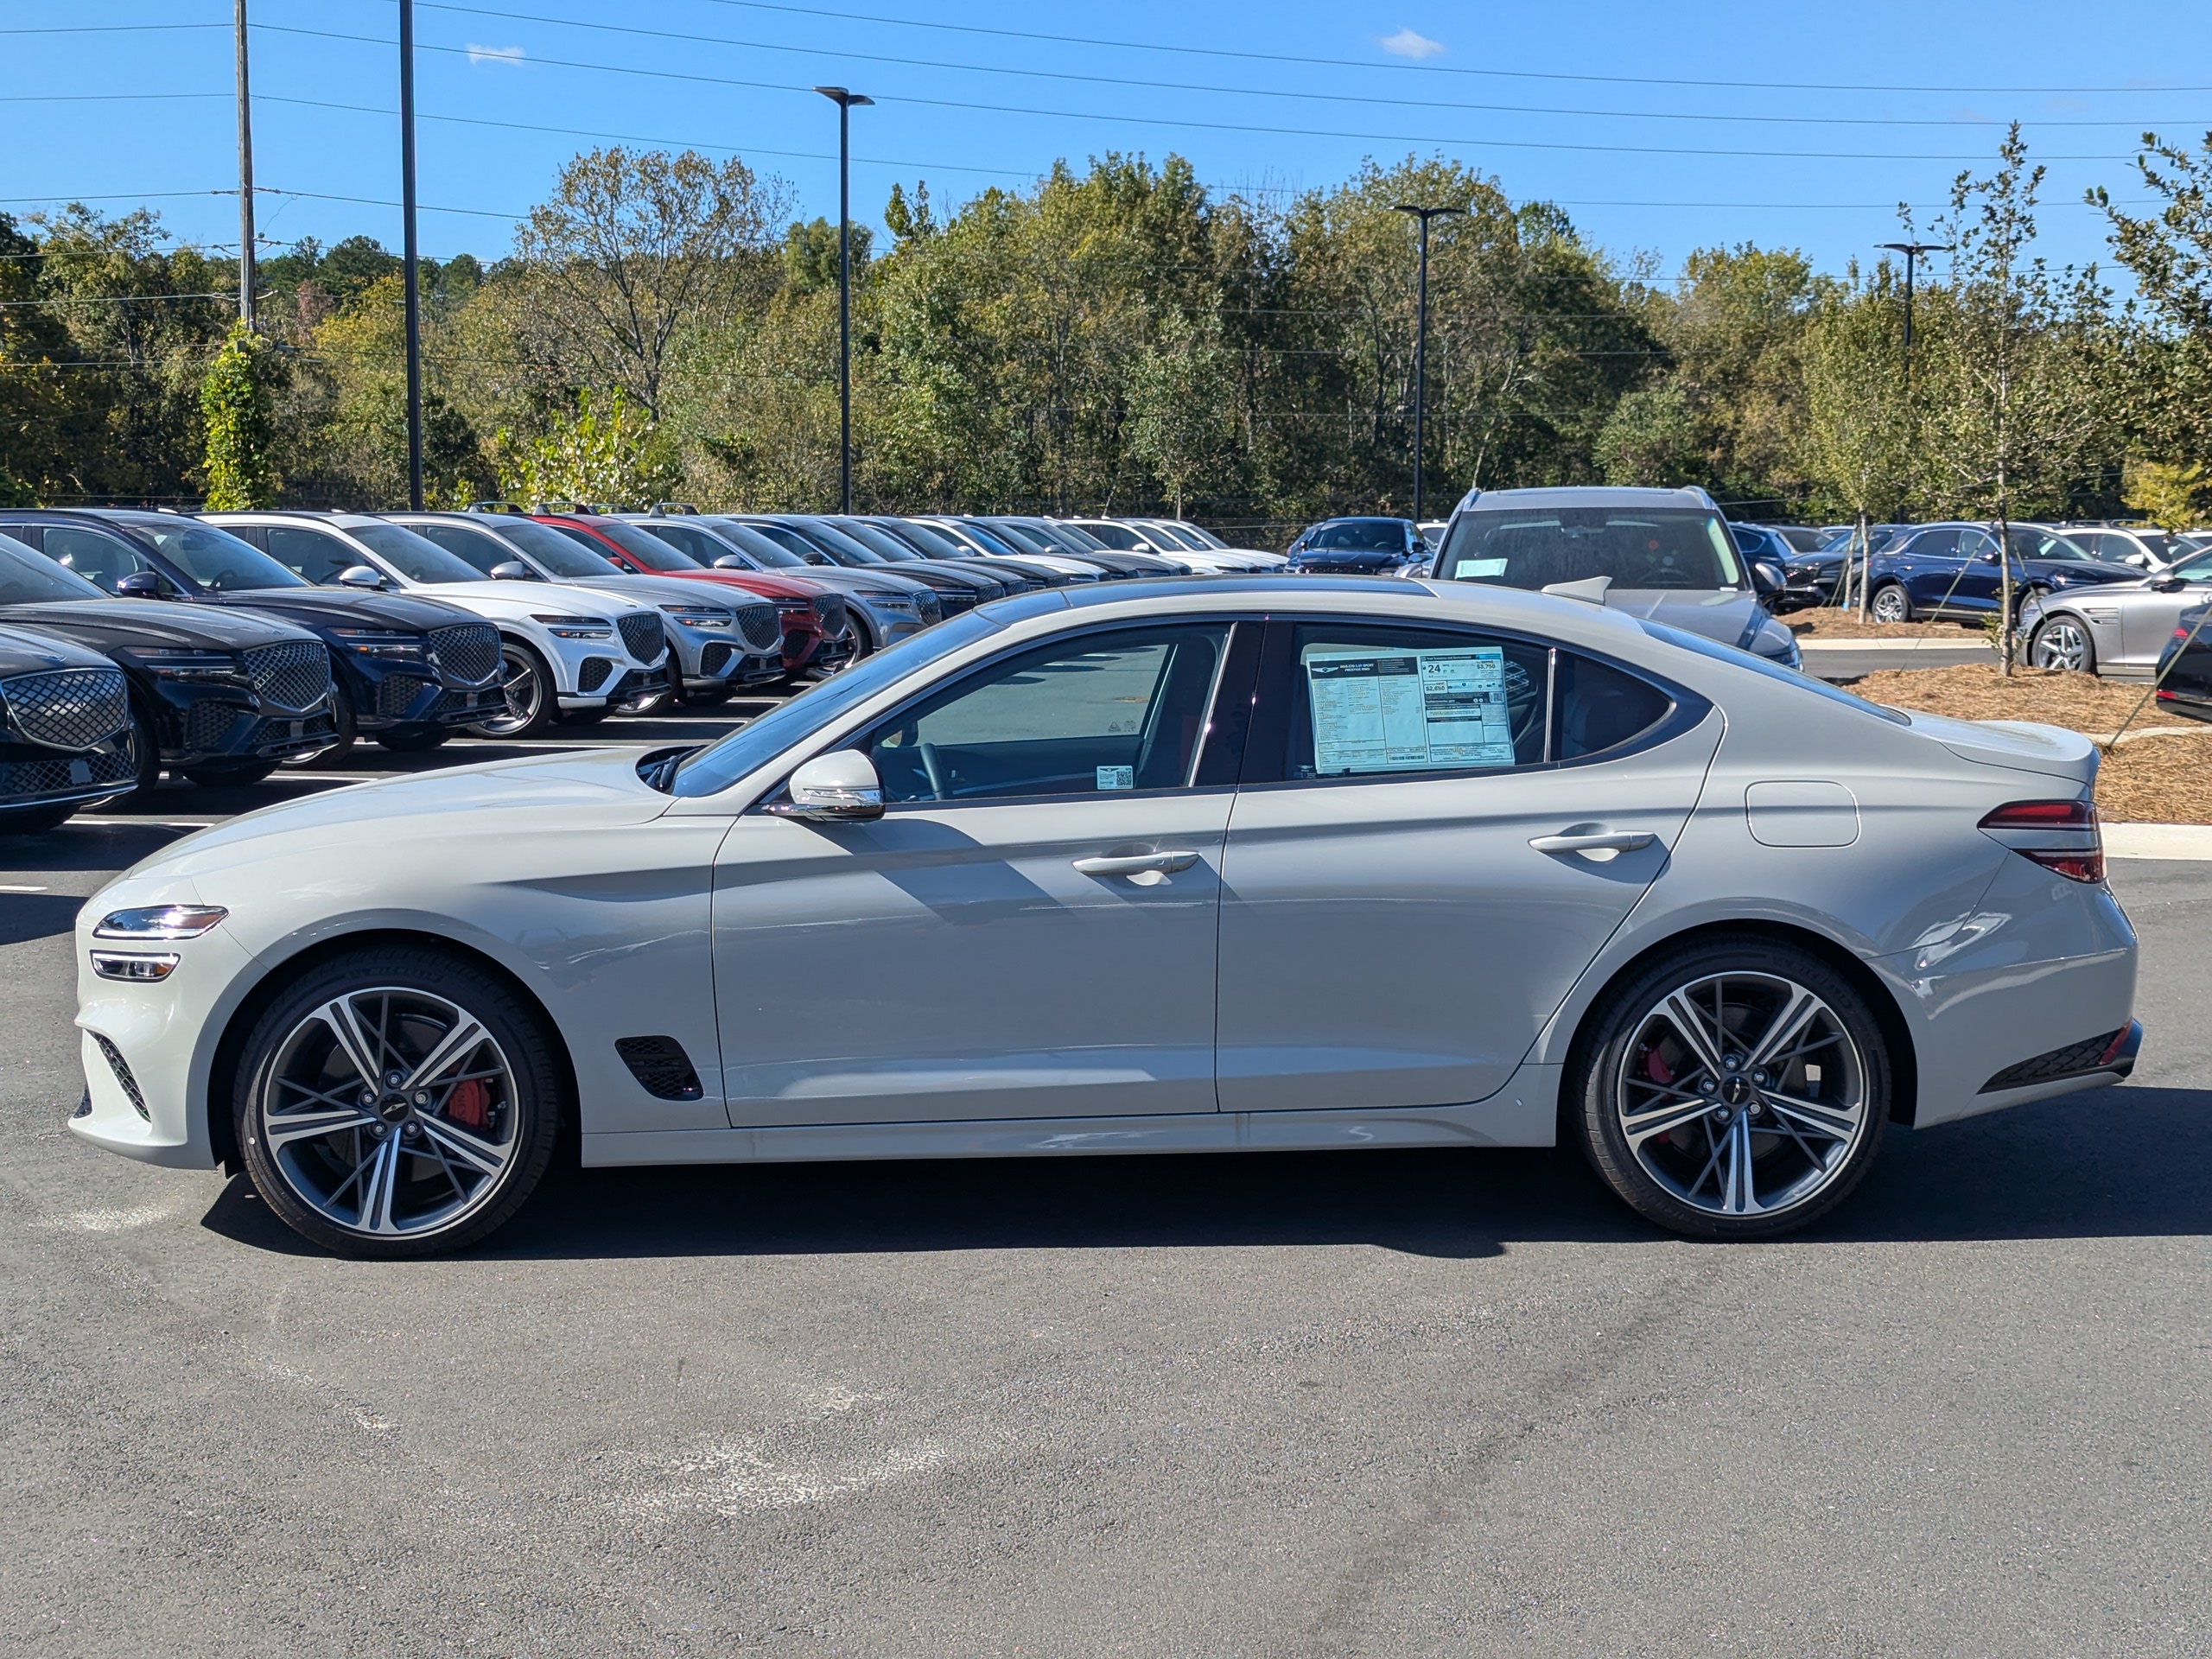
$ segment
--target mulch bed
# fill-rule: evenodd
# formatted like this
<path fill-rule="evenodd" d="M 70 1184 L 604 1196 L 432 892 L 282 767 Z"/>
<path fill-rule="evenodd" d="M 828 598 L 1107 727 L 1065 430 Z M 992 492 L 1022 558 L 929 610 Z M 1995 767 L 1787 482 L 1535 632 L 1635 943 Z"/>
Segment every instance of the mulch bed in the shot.
<path fill-rule="evenodd" d="M 1829 607 L 1788 613 L 1783 620 L 1795 634 L 1827 639 L 1904 639 L 1929 638 L 1948 643 L 1973 643 L 1986 632 L 1979 622 L 1962 626 L 1957 621 L 1932 620 L 1900 624 L 1859 620 L 1855 608 L 1847 611 Z"/>
<path fill-rule="evenodd" d="M 2008 679 L 1993 662 L 1925 670 L 1886 671 L 1863 677 L 1848 689 L 1878 703 L 1968 720 L 2013 720 L 2058 726 L 2103 739 L 2118 730 L 2144 697 L 2145 685 L 2102 680 L 2090 674 L 2019 669 Z M 2212 823 L 2212 751 L 2201 740 L 2212 735 L 2212 725 L 2183 721 L 2160 712 L 2155 701 L 2138 715 L 2119 746 L 2102 757 L 2095 793 L 2101 813 L 2107 822 Z M 2181 727 L 2172 733 L 2145 728 Z"/>

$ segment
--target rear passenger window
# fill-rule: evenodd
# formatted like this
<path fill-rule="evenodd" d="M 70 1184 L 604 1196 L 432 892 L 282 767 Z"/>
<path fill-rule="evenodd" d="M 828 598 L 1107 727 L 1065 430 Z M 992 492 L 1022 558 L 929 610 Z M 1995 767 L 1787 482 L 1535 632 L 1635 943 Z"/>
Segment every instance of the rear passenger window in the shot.
<path fill-rule="evenodd" d="M 1672 698 L 1657 686 L 1601 661 L 1533 642 L 1449 630 L 1317 623 L 1294 626 L 1284 779 L 1319 780 L 1421 773 L 1501 772 L 1599 755 L 1630 742 L 1661 723 L 1674 708 Z"/>

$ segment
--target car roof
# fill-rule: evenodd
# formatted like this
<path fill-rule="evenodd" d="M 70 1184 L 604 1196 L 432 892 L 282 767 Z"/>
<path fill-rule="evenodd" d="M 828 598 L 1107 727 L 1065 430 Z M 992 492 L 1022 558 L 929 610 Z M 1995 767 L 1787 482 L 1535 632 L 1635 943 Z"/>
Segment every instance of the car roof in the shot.
<path fill-rule="evenodd" d="M 1481 491 L 1462 504 L 1465 510 L 1569 508 L 1580 507 L 1661 507 L 1716 509 L 1706 493 L 1693 486 L 1673 489 L 1633 486 L 1545 486 Z"/>

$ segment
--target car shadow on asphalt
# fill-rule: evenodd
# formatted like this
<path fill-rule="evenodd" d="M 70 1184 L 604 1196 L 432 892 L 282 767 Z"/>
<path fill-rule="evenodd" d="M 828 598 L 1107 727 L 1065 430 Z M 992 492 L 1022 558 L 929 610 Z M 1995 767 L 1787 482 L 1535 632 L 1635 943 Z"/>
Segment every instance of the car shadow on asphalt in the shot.
<path fill-rule="evenodd" d="M 1485 1258 L 1520 1242 L 1643 1243 L 1664 1236 L 1612 1200 L 1572 1153 L 1534 1150 L 1392 1151 L 861 1162 L 556 1171 L 520 1216 L 478 1253 L 493 1259 L 581 1259 L 655 1255 L 851 1254 L 987 1249 L 1367 1245 L 1418 1256 Z M 1784 1244 L 2201 1234 L 2212 1230 L 2212 1091 L 2145 1086 L 2103 1090 L 1921 1132 L 1894 1132 L 1866 1182 L 1834 1214 Z M 315 1253 L 264 1209 L 243 1178 L 228 1183 L 202 1224 L 256 1249 Z"/>

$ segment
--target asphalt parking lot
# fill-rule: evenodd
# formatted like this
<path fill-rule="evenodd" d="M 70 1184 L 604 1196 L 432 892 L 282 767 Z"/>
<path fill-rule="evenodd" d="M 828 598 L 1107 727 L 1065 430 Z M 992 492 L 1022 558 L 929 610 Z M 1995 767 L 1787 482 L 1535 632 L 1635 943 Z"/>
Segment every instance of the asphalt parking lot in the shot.
<path fill-rule="evenodd" d="M 232 792 L 165 787 L 153 803 L 0 848 L 0 1293 L 6 1308 L 0 1389 L 0 1646 L 30 1654 L 216 1653 L 2202 1654 L 2212 1638 L 2212 1166 L 2202 991 L 2212 959 L 2212 864 L 2116 863 L 2113 882 L 2143 933 L 2144 1061 L 2129 1085 L 1891 1140 L 1869 1181 L 1832 1223 L 1774 1246 L 1696 1246 L 1657 1235 L 1617 1205 L 1565 1155 L 1413 1153 L 566 1173 L 491 1248 L 453 1261 L 363 1265 L 314 1255 L 224 1176 L 150 1170 L 80 1147 L 62 1126 L 79 1094 L 68 927 L 80 899 L 181 827 L 394 764 L 372 747 L 357 762 Z M 709 718 L 614 721 L 590 741 L 658 741 L 724 726 Z M 513 750 L 466 743 L 406 769 Z"/>

